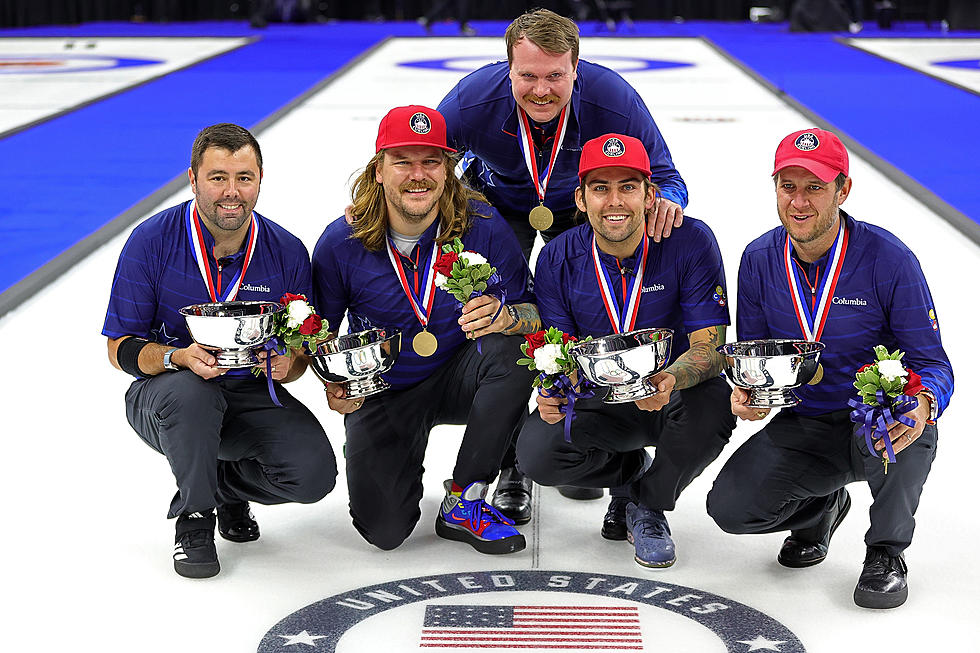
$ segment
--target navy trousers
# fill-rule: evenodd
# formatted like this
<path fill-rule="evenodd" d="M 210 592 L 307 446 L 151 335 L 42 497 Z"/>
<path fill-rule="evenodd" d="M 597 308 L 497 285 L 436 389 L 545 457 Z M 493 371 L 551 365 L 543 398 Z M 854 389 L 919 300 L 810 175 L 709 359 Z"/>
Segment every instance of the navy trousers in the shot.
<path fill-rule="evenodd" d="M 186 513 L 209 510 L 220 504 L 245 500 L 266 504 L 291 502 L 312 503 L 321 499 L 335 487 L 337 470 L 334 453 L 322 427 L 314 415 L 278 383 L 274 385 L 282 408 L 275 406 L 269 395 L 265 378 L 256 379 L 251 376 L 223 376 L 206 382 L 188 369 L 134 381 L 126 393 L 126 410 L 129 423 L 149 446 L 167 457 L 178 486 L 168 514 L 170 518 Z"/>
<path fill-rule="evenodd" d="M 475 341 L 466 343 L 437 371 L 417 385 L 368 398 L 360 409 L 345 416 L 346 438 L 345 452 L 351 516 L 355 527 L 367 541 L 384 550 L 396 548 L 409 536 L 421 515 L 419 504 L 423 493 L 423 462 L 431 428 L 440 424 L 466 425 L 451 478 L 462 487 L 476 481 L 492 482 L 497 476 L 505 450 L 526 419 L 532 373 L 525 367 L 516 365 L 523 337 L 491 334 L 481 338 L 482 354 L 478 353 Z"/>
<path fill-rule="evenodd" d="M 914 527 L 914 516 L 923 487 L 936 454 L 938 432 L 935 425 L 928 425 L 913 444 L 896 455 L 896 464 L 890 464 L 886 475 L 880 455 L 869 455 L 863 436 L 857 436 L 847 409 L 808 418 L 784 409 L 734 452 L 721 471 L 707 497 L 707 511 L 722 529 L 731 533 L 767 533 L 808 528 L 815 525 L 829 506 L 832 494 L 849 483 L 867 480 L 873 497 L 870 513 L 870 527 L 865 536 L 865 545 L 883 547 L 892 556 L 897 556 L 911 543 Z"/>
<path fill-rule="evenodd" d="M 683 489 L 717 457 L 728 442 L 735 425 L 729 406 L 730 389 L 725 381 L 717 377 L 690 388 L 673 392 L 668 404 L 659 411 L 642 411 L 633 404 L 605 404 L 598 398 L 576 402 L 570 442 L 564 440 L 564 420 L 550 425 L 541 420 L 536 410 L 529 417 L 518 439 L 517 454 L 520 468 L 537 483 L 548 486 L 611 487 L 628 486 L 632 500 L 654 510 L 672 510 Z M 656 454 L 651 467 L 644 473 L 645 446 L 656 446 Z"/>

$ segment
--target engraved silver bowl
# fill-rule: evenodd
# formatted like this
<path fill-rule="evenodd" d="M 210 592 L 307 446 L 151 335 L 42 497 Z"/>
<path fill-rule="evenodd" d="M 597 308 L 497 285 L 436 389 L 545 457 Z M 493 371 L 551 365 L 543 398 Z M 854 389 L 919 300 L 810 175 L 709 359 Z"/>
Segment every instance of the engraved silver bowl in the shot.
<path fill-rule="evenodd" d="M 179 309 L 194 342 L 210 349 L 217 360 L 217 368 L 245 368 L 255 366 L 259 362 L 255 354 L 273 335 L 276 315 L 285 309 L 280 303 L 268 301 L 232 301 L 224 302 L 195 304 Z"/>
<path fill-rule="evenodd" d="M 621 334 L 615 334 L 577 343 L 569 349 L 584 376 L 593 384 L 610 387 L 610 391 L 605 399 L 605 403 L 625 403 L 644 399 L 657 393 L 656 388 L 649 382 L 649 378 L 664 369 L 669 361 L 673 334 L 673 330 L 660 328 L 648 328 Z"/>
<path fill-rule="evenodd" d="M 750 391 L 749 408 L 772 408 L 793 406 L 801 402 L 792 389 L 810 382 L 817 372 L 821 353 L 825 347 L 824 343 L 787 339 L 769 339 L 733 342 L 720 346 L 716 349 L 725 358 L 725 372 L 729 379 L 737 386 Z"/>
<path fill-rule="evenodd" d="M 391 369 L 399 355 L 401 344 L 401 331 L 394 329 L 374 328 L 356 333 L 344 335 L 319 344 L 311 356 L 311 366 L 316 376 L 324 382 L 344 384 L 347 399 L 365 397 L 382 392 L 391 386 L 379 375 Z"/>

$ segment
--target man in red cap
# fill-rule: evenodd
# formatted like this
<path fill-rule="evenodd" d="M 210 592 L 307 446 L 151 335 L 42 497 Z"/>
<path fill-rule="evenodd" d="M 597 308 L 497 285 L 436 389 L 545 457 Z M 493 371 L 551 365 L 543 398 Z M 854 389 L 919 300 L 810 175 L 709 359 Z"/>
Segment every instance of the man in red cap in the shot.
<path fill-rule="evenodd" d="M 708 512 L 724 530 L 734 533 L 765 533 L 789 531 L 777 558 L 781 565 L 797 569 L 818 564 L 826 558 L 831 537 L 852 505 L 845 484 L 866 480 L 874 497 L 866 539 L 867 555 L 853 597 L 856 604 L 868 608 L 893 608 L 905 602 L 908 592 L 903 552 L 912 541 L 915 509 L 936 453 L 937 435 L 935 421 L 948 404 L 953 388 L 952 370 L 942 346 L 932 298 L 916 257 L 900 240 L 882 228 L 856 220 L 839 208 L 852 190 L 847 149 L 833 133 L 814 128 L 794 132 L 783 139 L 776 151 L 773 173 L 780 225 L 746 246 L 739 269 L 737 329 L 739 340 L 782 339 L 817 341 L 825 344 L 817 373 L 810 384 L 796 390 L 801 403 L 779 411 L 765 427 L 743 444 L 727 461 L 708 496 Z M 889 470 L 881 460 L 887 453 L 885 437 L 859 438 L 848 401 L 857 398 L 854 373 L 875 360 L 875 346 L 906 352 L 898 367 L 906 383 L 903 393 L 916 398 L 906 420 L 888 423 L 887 436 L 897 464 Z M 750 406 L 748 393 L 736 386 L 731 395 L 731 411 L 742 420 L 764 419 L 771 410 Z"/>
<path fill-rule="evenodd" d="M 736 421 L 727 411 L 728 386 L 719 375 L 723 360 L 715 348 L 724 342 L 729 319 L 722 259 L 715 237 L 705 222 L 689 217 L 667 239 L 654 243 L 645 230 L 645 213 L 653 204 L 658 190 L 651 182 L 648 152 L 637 138 L 619 134 L 605 134 L 584 144 L 580 159 L 575 202 L 588 221 L 559 235 L 545 246 L 538 259 L 535 291 L 542 322 L 581 339 L 656 327 L 674 330 L 669 366 L 646 381 L 657 393 L 630 403 L 612 404 L 602 402 L 603 388 L 596 389 L 596 397 L 576 400 L 568 439 L 564 422 L 567 398 L 537 396 L 537 413 L 530 416 L 519 437 L 517 451 L 520 467 L 537 483 L 613 489 L 610 512 L 601 534 L 610 539 L 629 539 L 634 545 L 636 562 L 646 567 L 668 567 L 675 562 L 674 545 L 664 512 L 672 510 L 682 490 L 716 458 L 728 441 Z M 656 445 L 656 455 L 652 460 L 643 447 Z"/>
<path fill-rule="evenodd" d="M 392 369 L 383 376 L 393 388 L 368 399 L 347 399 L 342 386 L 331 382 L 325 389 L 330 408 L 345 415 L 347 476 L 353 525 L 370 543 L 389 551 L 406 540 L 419 519 L 424 455 L 431 428 L 439 424 L 466 424 L 456 463 L 436 523 L 437 535 L 467 543 L 483 553 L 511 553 L 525 548 L 525 541 L 512 522 L 484 501 L 488 485 L 498 473 L 503 452 L 526 418 L 530 372 L 514 364 L 520 354 L 518 334 L 538 331 L 540 322 L 529 290 L 530 274 L 513 232 L 481 195 L 463 186 L 453 173 L 456 153 L 446 145 L 446 123 L 439 112 L 421 105 L 393 108 L 380 123 L 375 154 L 353 186 L 353 207 L 360 219 L 351 225 L 342 217 L 328 225 L 312 253 L 315 305 L 336 333 L 346 312 L 350 333 L 377 327 L 400 329 L 402 348 Z M 460 304 L 451 294 L 437 287 L 437 276 L 451 274 L 439 259 L 442 246 L 461 239 L 465 252 L 475 252 L 496 268 L 485 293 Z"/>

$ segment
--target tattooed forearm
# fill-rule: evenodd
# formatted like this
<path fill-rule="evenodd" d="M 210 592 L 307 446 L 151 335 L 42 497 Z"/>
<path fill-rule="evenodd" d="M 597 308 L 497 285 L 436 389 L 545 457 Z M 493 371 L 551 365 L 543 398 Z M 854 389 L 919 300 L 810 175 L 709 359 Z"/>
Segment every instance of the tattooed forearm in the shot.
<path fill-rule="evenodd" d="M 715 349 L 726 341 L 726 326 L 715 326 L 695 331 L 690 336 L 691 345 L 689 350 L 684 353 L 669 367 L 665 371 L 673 375 L 676 379 L 675 390 L 692 387 L 708 379 L 718 375 L 723 369 L 723 358 Z"/>
<path fill-rule="evenodd" d="M 508 335 L 527 334 L 535 333 L 541 329 L 541 322 L 536 305 L 532 303 L 524 303 L 511 306 L 516 314 L 517 318 L 515 322 L 510 326 L 501 332 Z"/>

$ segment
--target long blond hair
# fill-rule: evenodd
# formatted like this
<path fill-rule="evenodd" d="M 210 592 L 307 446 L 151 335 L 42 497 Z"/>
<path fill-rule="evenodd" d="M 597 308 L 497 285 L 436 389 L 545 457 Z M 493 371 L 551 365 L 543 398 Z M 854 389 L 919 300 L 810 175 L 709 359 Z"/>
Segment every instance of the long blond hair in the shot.
<path fill-rule="evenodd" d="M 354 183 L 352 190 L 353 207 L 352 212 L 356 219 L 353 225 L 353 237 L 359 239 L 364 247 L 370 251 L 381 251 L 385 246 L 389 224 L 387 205 L 383 187 L 376 179 L 376 172 L 384 157 L 384 149 L 373 157 Z M 443 153 L 443 160 L 446 172 L 446 179 L 443 192 L 438 202 L 440 226 L 440 234 L 436 242 L 441 246 L 457 237 L 461 238 L 469 229 L 474 216 L 486 218 L 490 215 L 471 211 L 470 202 L 475 200 L 487 203 L 486 199 L 481 193 L 466 186 L 455 174 L 456 159 L 447 153 Z"/>

